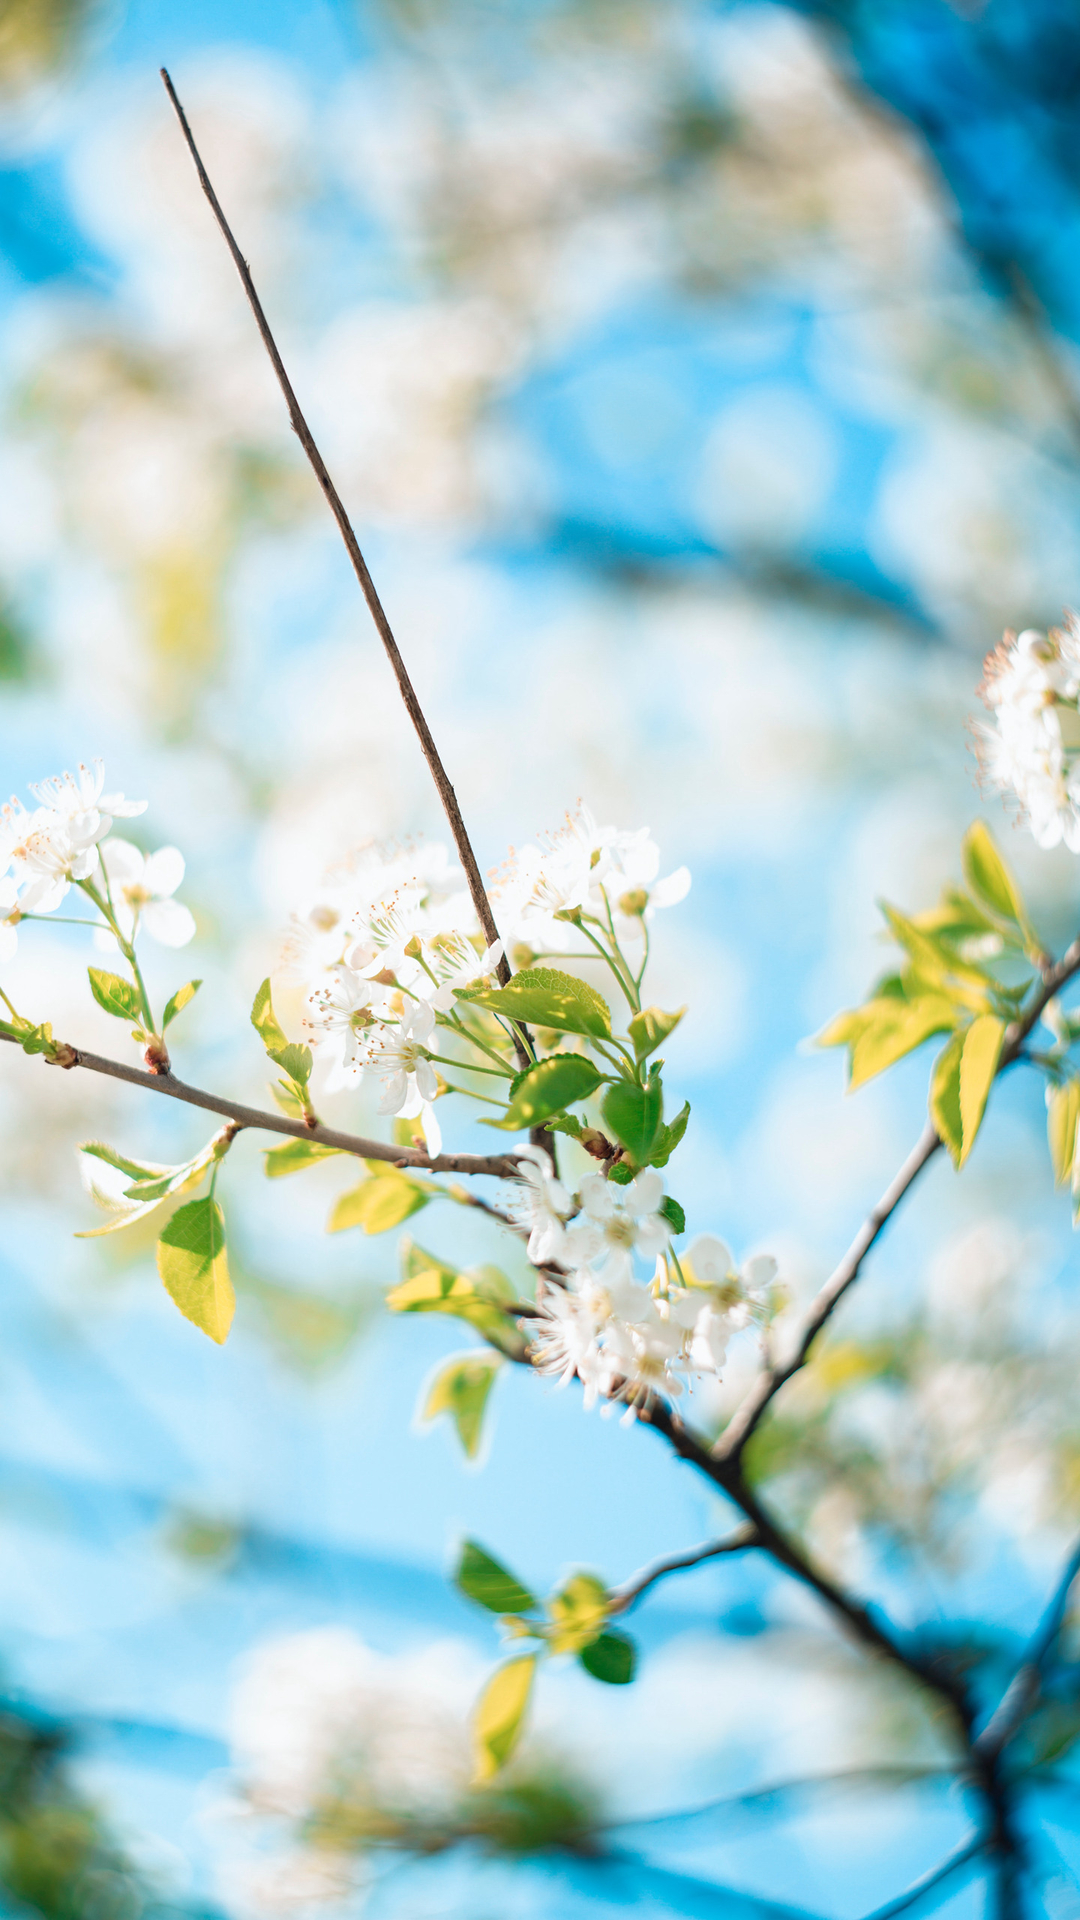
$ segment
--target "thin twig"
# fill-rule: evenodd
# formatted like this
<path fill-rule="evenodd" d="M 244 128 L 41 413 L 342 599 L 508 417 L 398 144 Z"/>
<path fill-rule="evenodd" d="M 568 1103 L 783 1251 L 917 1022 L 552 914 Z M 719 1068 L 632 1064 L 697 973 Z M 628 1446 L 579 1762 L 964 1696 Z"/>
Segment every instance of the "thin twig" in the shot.
<path fill-rule="evenodd" d="M 737 1533 L 721 1541 L 708 1543 L 685 1553 L 658 1561 L 621 1587 L 611 1590 L 608 1597 L 608 1614 L 618 1614 L 626 1611 L 655 1583 L 671 1573 L 692 1568 L 712 1558 L 742 1551 L 760 1545 L 756 1530 L 751 1524 L 739 1529 Z"/>
<path fill-rule="evenodd" d="M 1071 1553 L 1044 1614 L 1013 1679 L 993 1715 L 974 1743 L 974 1750 L 981 1755 L 997 1756 L 1018 1730 L 1038 1699 L 1043 1669 L 1053 1651 L 1063 1626 L 1069 1593 L 1080 1572 L 1080 1539 Z"/>
<path fill-rule="evenodd" d="M 967 1842 L 938 1867 L 930 1871 L 915 1882 L 897 1899 L 865 1916 L 865 1920 L 889 1920 L 914 1906 L 920 1899 L 984 1850 L 988 1844 L 984 1836 L 978 1835 Z"/>
<path fill-rule="evenodd" d="M 741 1793 L 723 1796 L 689 1808 L 642 1816 L 628 1816 L 600 1823 L 598 1830 L 603 1831 L 677 1824 L 728 1812 L 748 1811 L 779 1796 L 834 1787 L 869 1788 L 887 1784 L 898 1786 L 917 1784 L 929 1779 L 955 1779 L 957 1768 L 882 1765 L 792 1777 Z"/>
<path fill-rule="evenodd" d="M 339 1131 L 319 1123 L 312 1126 L 286 1116 L 256 1109 L 181 1082 L 171 1072 L 153 1074 L 72 1046 L 62 1049 L 65 1068 L 81 1067 L 235 1120 L 241 1128 L 269 1131 L 331 1147 L 363 1158 L 388 1162 L 396 1166 L 432 1172 L 513 1177 L 518 1172 L 516 1157 L 508 1155 L 429 1154 Z M 3 1033 L 0 1039 L 18 1044 L 12 1035 Z"/>
<path fill-rule="evenodd" d="M 731 1418 L 714 1449 L 717 1458 L 737 1461 L 773 1398 L 805 1365 L 816 1338 L 858 1275 L 864 1260 L 908 1191 L 942 1144 L 931 1121 L 927 1122 L 916 1144 L 873 1211 L 868 1216 L 842 1260 L 811 1303 L 788 1362 L 763 1368 Z M 1025 1043 L 1052 997 L 1080 970 L 1080 937 L 1076 938 L 1059 961 L 1042 967 L 1037 992 L 1021 1016 L 1007 1027 L 997 1072 L 999 1076 L 1021 1057 Z"/>
<path fill-rule="evenodd" d="M 406 710 L 417 734 L 451 830 L 480 925 L 488 945 L 495 944 L 499 937 L 478 865 L 455 794 L 407 670 L 347 512 L 314 439 L 298 401 L 267 320 L 249 268 L 230 227 L 204 165 L 185 114 L 167 70 L 162 67 L 161 76 L 181 128 L 201 186 L 233 260 L 287 406 L 290 421 L 337 524 L 370 613 L 396 679 Z M 511 975 L 504 956 L 499 965 L 499 978 L 505 983 Z"/>

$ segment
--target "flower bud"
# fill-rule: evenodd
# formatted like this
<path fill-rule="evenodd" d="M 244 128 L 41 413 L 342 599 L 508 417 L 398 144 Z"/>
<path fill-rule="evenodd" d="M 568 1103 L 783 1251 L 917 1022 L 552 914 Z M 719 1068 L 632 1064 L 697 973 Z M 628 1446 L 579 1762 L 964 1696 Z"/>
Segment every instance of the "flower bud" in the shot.
<path fill-rule="evenodd" d="M 413 935 L 404 947 L 404 953 L 408 958 L 415 959 L 419 958 L 422 950 L 421 942 L 418 936 Z"/>
<path fill-rule="evenodd" d="M 648 892 L 642 888 L 637 888 L 628 891 L 619 897 L 618 904 L 620 911 L 629 916 L 639 916 L 643 915 L 648 904 Z"/>

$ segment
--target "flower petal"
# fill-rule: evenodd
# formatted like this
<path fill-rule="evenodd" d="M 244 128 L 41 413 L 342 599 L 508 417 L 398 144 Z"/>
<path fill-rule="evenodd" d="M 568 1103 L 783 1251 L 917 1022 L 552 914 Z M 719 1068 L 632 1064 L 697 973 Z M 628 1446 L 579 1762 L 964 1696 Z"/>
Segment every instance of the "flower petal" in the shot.
<path fill-rule="evenodd" d="M 122 885 L 142 882 L 146 862 L 143 855 L 135 845 L 120 838 L 110 838 L 104 842 L 100 850 L 106 873 L 110 881 Z"/>
<path fill-rule="evenodd" d="M 185 861 L 178 848 L 167 846 L 150 855 L 145 862 L 143 883 L 153 896 L 162 898 L 172 895 L 183 881 L 185 870 Z"/>
<path fill-rule="evenodd" d="M 196 924 L 194 918 L 187 907 L 170 898 L 150 901 L 142 912 L 142 924 L 149 935 L 161 944 L 173 948 L 178 948 L 188 943 L 196 931 Z"/>

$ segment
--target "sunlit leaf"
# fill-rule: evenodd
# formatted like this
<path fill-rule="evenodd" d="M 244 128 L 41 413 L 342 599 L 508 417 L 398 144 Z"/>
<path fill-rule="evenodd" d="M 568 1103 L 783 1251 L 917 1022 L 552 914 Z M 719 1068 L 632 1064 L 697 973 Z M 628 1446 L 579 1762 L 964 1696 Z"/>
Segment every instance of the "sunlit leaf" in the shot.
<path fill-rule="evenodd" d="M 687 1101 L 671 1123 L 661 1125 L 657 1133 L 650 1156 L 650 1165 L 659 1168 L 664 1167 L 681 1141 L 685 1134 L 691 1109 Z"/>
<path fill-rule="evenodd" d="M 115 974 L 99 968 L 89 967 L 88 974 L 93 997 L 103 1009 L 114 1016 L 129 1021 L 142 1022 L 141 1003 L 136 989 L 132 983 Z"/>
<path fill-rule="evenodd" d="M 963 1151 L 963 1135 L 960 1102 L 960 1067 L 963 1049 L 964 1035 L 962 1030 L 954 1034 L 935 1062 L 932 1074 L 930 1092 L 930 1111 L 934 1126 L 956 1165 L 959 1166 Z"/>
<path fill-rule="evenodd" d="M 1015 879 L 999 850 L 987 825 L 979 819 L 969 828 L 962 841 L 962 856 L 965 878 L 977 897 L 996 914 L 1025 928 L 1028 923 L 1022 895 Z"/>
<path fill-rule="evenodd" d="M 1048 1139 L 1055 1180 L 1058 1185 L 1068 1184 L 1074 1170 L 1077 1129 L 1077 1124 L 1080 1119 L 1080 1080 L 1071 1078 L 1062 1084 L 1049 1090 L 1047 1119 Z"/>
<path fill-rule="evenodd" d="M 980 1127 L 991 1085 L 996 1074 L 1005 1032 L 1005 1022 L 990 1014 L 977 1018 L 966 1031 L 961 1059 L 959 1091 L 963 1147 L 958 1164 L 962 1165 L 971 1151 Z"/>
<path fill-rule="evenodd" d="M 513 1289 L 497 1269 L 485 1267 L 464 1273 L 452 1268 L 408 1241 L 402 1248 L 405 1277 L 386 1297 L 386 1305 L 395 1312 L 441 1312 L 464 1320 L 502 1351 L 517 1356 L 525 1344 L 517 1328 L 500 1303 L 514 1299 Z"/>
<path fill-rule="evenodd" d="M 553 1652 L 578 1652 L 596 1638 L 604 1629 L 608 1616 L 609 1595 L 604 1585 L 595 1575 L 580 1573 L 571 1578 L 546 1604 L 554 1627 L 549 1641 Z"/>
<path fill-rule="evenodd" d="M 497 1670 L 485 1688 L 476 1708 L 473 1722 L 476 1757 L 475 1776 L 478 1782 L 493 1778 L 509 1760 L 520 1738 L 537 1665 L 537 1655 L 528 1655 L 511 1660 Z"/>
<path fill-rule="evenodd" d="M 313 1140 L 296 1138 L 284 1140 L 280 1145 L 265 1150 L 265 1172 L 269 1178 L 279 1178 L 308 1168 L 327 1158 L 337 1154 L 340 1150 Z"/>
<path fill-rule="evenodd" d="M 514 976 L 504 988 L 468 988 L 457 994 L 460 999 L 520 1022 L 603 1039 L 611 1035 L 611 1011 L 601 995 L 586 983 L 557 969 L 533 968 Z"/>
<path fill-rule="evenodd" d="M 180 1208 L 167 1223 L 157 1244 L 157 1264 L 161 1280 L 180 1312 L 218 1344 L 223 1344 L 230 1328 L 235 1310 L 235 1298 L 228 1270 L 223 1213 L 219 1205 L 208 1196 Z"/>
<path fill-rule="evenodd" d="M 390 1230 L 420 1210 L 442 1191 L 437 1184 L 417 1179 L 384 1162 L 366 1161 L 370 1177 L 340 1196 L 336 1201 L 327 1224 L 328 1232 L 337 1232 L 360 1226 L 367 1234 L 379 1234 Z"/>
<path fill-rule="evenodd" d="M 475 1459 L 480 1448 L 485 1410 L 496 1375 L 503 1363 L 500 1354 L 475 1352 L 456 1356 L 440 1369 L 426 1397 L 421 1418 L 428 1422 L 445 1413 L 451 1414 L 464 1451 L 469 1459 Z"/>
<path fill-rule="evenodd" d="M 956 1009 L 950 1000 L 941 995 L 925 995 L 911 1002 L 891 997 L 871 1000 L 860 1012 L 863 1016 L 859 1031 L 852 1038 L 848 1089 L 853 1091 L 920 1045 L 934 1033 L 952 1029 L 957 1023 Z"/>
<path fill-rule="evenodd" d="M 672 1013 L 667 1013 L 653 1005 L 635 1014 L 629 1023 L 628 1030 L 639 1060 L 646 1058 L 660 1046 L 680 1022 L 687 1010 L 685 1006 Z"/>
<path fill-rule="evenodd" d="M 201 980 L 193 980 L 178 989 L 167 1002 L 162 1019 L 162 1032 L 166 1029 L 180 1012 L 189 1004 L 202 984 Z"/>
<path fill-rule="evenodd" d="M 262 1039 L 267 1052 L 272 1059 L 289 1044 L 287 1038 L 276 1017 L 272 1004 L 270 979 L 266 977 L 256 993 L 251 1012 L 251 1022 Z"/>
<path fill-rule="evenodd" d="M 556 1053 L 532 1065 L 514 1081 L 510 1103 L 505 1117 L 484 1122 L 506 1130 L 520 1130 L 534 1126 L 559 1113 L 571 1103 L 589 1097 L 601 1082 L 601 1074 L 591 1061 L 581 1054 Z"/>

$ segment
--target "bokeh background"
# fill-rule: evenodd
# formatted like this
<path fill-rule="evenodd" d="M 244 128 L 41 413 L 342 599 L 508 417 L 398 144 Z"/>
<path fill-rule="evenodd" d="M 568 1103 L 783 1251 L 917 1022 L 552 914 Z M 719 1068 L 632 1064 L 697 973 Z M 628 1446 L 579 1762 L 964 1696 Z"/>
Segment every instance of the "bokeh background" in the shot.
<path fill-rule="evenodd" d="M 694 891 L 658 924 L 654 999 L 693 1008 L 669 1052 L 672 1086 L 695 1110 L 676 1184 L 694 1226 L 778 1256 L 796 1302 L 826 1274 L 922 1124 L 925 1055 L 845 1101 L 839 1061 L 802 1043 L 883 968 L 875 896 L 918 910 L 958 871 L 959 833 L 982 807 L 1021 874 L 1048 939 L 1076 930 L 1076 861 L 1040 853 L 978 794 L 968 729 L 981 657 L 1005 626 L 1047 625 L 1080 596 L 1080 17 L 1067 0 L 726 5 L 684 0 L 276 0 L 0 0 L 0 717 L 5 791 L 100 752 L 109 782 L 152 801 L 131 837 L 184 849 L 198 942 L 149 962 L 155 990 L 205 977 L 176 1044 L 184 1077 L 261 1101 L 266 1067 L 246 1013 L 318 871 L 367 836 L 445 835 L 432 789 L 330 521 L 301 458 L 160 87 L 171 69 L 412 668 L 486 867 L 584 797 L 601 817 L 652 830 Z M 641 1679 L 619 1694 L 573 1670 L 545 1677 L 530 1750 L 591 1809 L 593 1856 L 470 1848 L 358 1866 L 354 1888 L 323 1881 L 294 1821 L 260 1815 L 259 1794 L 302 1815 L 349 1724 L 355 1765 L 434 1803 L 459 1764 L 465 1716 L 497 1641 L 444 1578 L 455 1540 L 472 1533 L 543 1591 L 576 1564 L 614 1581 L 725 1526 L 723 1507 L 658 1445 L 523 1377 L 499 1380 L 488 1458 L 468 1469 L 451 1431 L 415 1423 L 421 1383 L 461 1330 L 381 1312 L 393 1244 L 323 1233 L 338 1167 L 268 1185 L 255 1140 L 240 1141 L 224 1180 L 240 1306 L 224 1352 L 177 1317 L 155 1276 L 152 1233 L 95 1243 L 72 1148 L 88 1136 L 167 1160 L 201 1143 L 199 1116 L 17 1055 L 0 1063 L 0 1611 L 3 1912 L 117 1918 L 147 1913 L 462 1916 L 868 1914 L 947 1853 L 970 1819 L 926 1706 L 851 1650 L 801 1590 L 746 1558 L 667 1582 L 640 1608 Z M 823 1558 L 928 1642 L 962 1644 L 992 1687 L 1033 1626 L 1080 1514 L 1078 1261 L 1066 1201 L 1051 1192 L 1040 1082 L 1012 1076 L 961 1179 L 938 1164 L 881 1246 L 813 1371 L 763 1437 L 756 1469 Z M 1076 1683 L 1066 1672 L 1028 1757 L 1065 1756 L 1060 1781 L 1027 1797 L 1032 1912 L 1080 1914 Z M 126 1046 L 85 988 L 85 934 L 28 928 L 3 983 L 22 1010 L 89 1046 Z M 428 1215 L 420 1237 L 451 1258 L 516 1260 L 485 1222 Z M 950 1915 L 982 1914 L 986 1887 L 960 1875 L 940 1895 Z M 363 1102 L 339 1097 L 337 1116 L 375 1125 Z"/>

